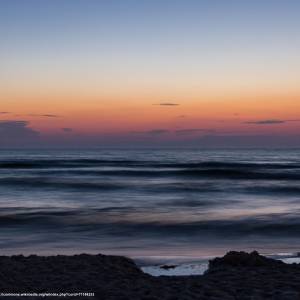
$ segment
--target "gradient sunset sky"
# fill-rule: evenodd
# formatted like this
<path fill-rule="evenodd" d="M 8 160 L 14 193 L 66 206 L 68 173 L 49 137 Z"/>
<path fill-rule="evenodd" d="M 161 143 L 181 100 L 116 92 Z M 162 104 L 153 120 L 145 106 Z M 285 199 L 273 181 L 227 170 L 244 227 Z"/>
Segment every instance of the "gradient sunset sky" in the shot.
<path fill-rule="evenodd" d="M 300 146 L 300 1 L 254 0 L 250 1 L 236 0 L 104 0 L 0 0 L 0 147 L 61 146 L 215 146 L 221 147 L 234 146 Z"/>

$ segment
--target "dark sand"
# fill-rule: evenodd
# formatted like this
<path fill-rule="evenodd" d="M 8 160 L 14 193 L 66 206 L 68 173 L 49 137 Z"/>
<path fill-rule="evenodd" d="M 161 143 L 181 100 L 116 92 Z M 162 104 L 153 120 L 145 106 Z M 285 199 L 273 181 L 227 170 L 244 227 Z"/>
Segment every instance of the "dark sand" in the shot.
<path fill-rule="evenodd" d="M 187 299 L 220 300 L 245 300 L 272 299 L 281 300 L 300 299 L 300 265 L 296 264 L 288 265 L 282 262 L 260 256 L 256 253 L 247 254 L 242 252 L 230 252 L 222 258 L 218 258 L 210 261 L 209 269 L 204 276 L 168 277 L 164 276 L 158 277 L 153 277 L 142 272 L 132 260 L 124 257 L 97 255 L 53 256 L 49 257 L 33 256 L 26 257 L 22 256 L 0 257 L 0 293 L 32 292 L 36 293 L 85 292 L 94 292 L 96 297 L 47 297 L 43 299 L 103 299 L 133 300 L 137 299 L 150 300 L 183 300 Z M 42 297 L 0 297 L 2 299 L 42 299 Z"/>

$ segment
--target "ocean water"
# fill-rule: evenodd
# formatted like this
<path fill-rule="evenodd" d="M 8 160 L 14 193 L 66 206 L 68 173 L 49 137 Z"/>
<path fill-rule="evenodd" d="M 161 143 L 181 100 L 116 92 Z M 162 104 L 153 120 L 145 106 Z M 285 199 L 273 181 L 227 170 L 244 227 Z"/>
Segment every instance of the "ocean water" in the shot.
<path fill-rule="evenodd" d="M 184 260 L 203 259 L 223 254 L 229 250 L 255 250 L 268 254 L 285 252 L 292 253 L 300 251 L 300 150 L 277 150 L 263 149 L 241 150 L 158 150 L 153 149 L 139 150 L 107 149 L 103 150 L 0 150 L 0 244 L 1 254 L 46 254 L 97 253 L 127 255 L 141 261 L 148 259 L 159 261 L 169 258 Z"/>

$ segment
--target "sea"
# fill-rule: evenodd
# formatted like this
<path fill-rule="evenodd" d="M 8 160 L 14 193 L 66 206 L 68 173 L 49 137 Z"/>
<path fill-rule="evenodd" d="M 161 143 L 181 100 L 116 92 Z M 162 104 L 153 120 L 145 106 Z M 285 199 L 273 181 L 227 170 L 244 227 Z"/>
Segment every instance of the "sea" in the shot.
<path fill-rule="evenodd" d="M 300 248 L 300 149 L 139 149 L 45 150 L 0 150 L 0 255 L 25 254 L 55 255 L 60 254 L 98 253 L 130 256 L 151 273 L 156 274 L 162 264 L 171 263 L 184 269 L 185 265 L 194 266 L 194 270 L 202 269 L 210 258 L 223 255 L 229 250 L 244 251 L 256 250 L 262 254 L 290 258 L 299 256 Z M 174 268 L 160 271 L 167 273 L 174 272 Z"/>

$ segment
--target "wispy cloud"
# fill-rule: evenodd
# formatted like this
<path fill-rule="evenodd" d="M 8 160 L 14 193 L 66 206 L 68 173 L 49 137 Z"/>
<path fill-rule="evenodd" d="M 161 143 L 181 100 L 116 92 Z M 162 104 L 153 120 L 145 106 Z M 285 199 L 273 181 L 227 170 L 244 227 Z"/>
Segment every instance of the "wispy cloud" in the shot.
<path fill-rule="evenodd" d="M 10 114 L 10 112 L 4 111 L 0 111 L 0 114 Z"/>
<path fill-rule="evenodd" d="M 243 123 L 247 124 L 264 125 L 281 124 L 289 122 L 296 122 L 300 121 L 300 120 L 296 119 L 292 120 L 274 119 L 264 119 L 266 120 L 249 121 Z"/>
<path fill-rule="evenodd" d="M 129 133 L 134 134 L 142 134 L 155 136 L 165 134 L 170 132 L 169 130 L 165 129 L 151 129 L 153 130 L 143 131 L 132 131 Z"/>
<path fill-rule="evenodd" d="M 129 133 L 134 134 L 138 134 L 152 136 L 156 136 L 166 134 L 186 135 L 193 135 L 198 133 L 202 133 L 209 134 L 215 133 L 215 129 L 207 128 L 189 128 L 187 129 L 179 129 L 175 130 L 161 129 L 155 129 L 144 131 L 132 131 Z"/>
<path fill-rule="evenodd" d="M 51 114 L 44 114 L 40 116 L 52 118 L 56 118 L 61 117 L 59 115 Z"/>
<path fill-rule="evenodd" d="M 30 116 L 41 117 L 53 118 L 57 118 L 61 117 L 61 116 L 54 114 L 29 114 Z"/>
<path fill-rule="evenodd" d="M 156 129 L 148 131 L 145 133 L 152 135 L 159 135 L 169 133 L 169 130 L 163 129 Z"/>
<path fill-rule="evenodd" d="M 161 103 L 154 104 L 152 105 L 165 106 L 178 106 L 181 104 L 169 102 L 163 102 Z"/>

